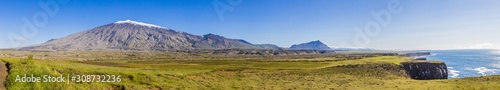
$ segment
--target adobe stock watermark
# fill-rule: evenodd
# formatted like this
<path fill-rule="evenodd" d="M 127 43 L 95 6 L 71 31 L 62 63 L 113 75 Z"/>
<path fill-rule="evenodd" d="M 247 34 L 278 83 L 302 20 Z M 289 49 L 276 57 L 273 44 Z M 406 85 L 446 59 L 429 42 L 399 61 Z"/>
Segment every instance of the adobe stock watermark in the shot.
<path fill-rule="evenodd" d="M 37 34 L 39 30 L 38 28 L 44 27 L 49 21 L 49 19 L 55 17 L 58 13 L 60 9 L 60 5 L 65 5 L 71 0 L 38 0 L 38 4 L 42 10 L 35 12 L 31 17 L 31 19 L 27 19 L 30 17 L 22 16 L 21 19 L 23 23 L 20 34 L 18 33 L 10 32 L 7 34 L 7 38 L 12 48 L 13 47 L 19 47 L 23 45 Z"/>
<path fill-rule="evenodd" d="M 401 1 L 399 0 L 390 0 L 388 3 L 387 7 L 388 8 L 377 11 L 373 11 L 373 9 L 370 13 L 375 20 L 365 23 L 364 28 L 360 29 L 358 26 L 354 27 L 354 30 L 356 33 L 353 40 L 354 42 L 354 47 L 364 47 L 368 46 L 371 42 L 371 38 L 376 37 L 381 33 L 383 28 L 387 27 L 391 23 L 393 14 L 397 14 L 401 13 L 404 8 L 401 5 Z M 347 46 L 351 46 L 352 47 L 353 46 L 348 44 L 344 42 L 340 44 Z"/>
<path fill-rule="evenodd" d="M 242 0 L 223 0 L 227 2 L 228 3 L 226 3 L 220 0 L 214 0 L 214 2 L 212 3 L 215 10 L 220 20 L 223 21 L 224 19 L 224 13 L 228 12 L 232 12 L 235 8 L 235 7 L 239 5 L 244 1 Z"/>

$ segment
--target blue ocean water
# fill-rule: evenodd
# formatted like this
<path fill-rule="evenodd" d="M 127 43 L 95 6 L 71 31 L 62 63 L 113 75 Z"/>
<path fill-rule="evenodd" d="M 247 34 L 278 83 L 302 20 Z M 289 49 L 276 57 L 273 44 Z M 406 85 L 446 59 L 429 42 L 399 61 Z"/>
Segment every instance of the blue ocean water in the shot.
<path fill-rule="evenodd" d="M 449 73 L 449 78 L 455 78 L 472 77 L 490 75 L 496 75 L 500 74 L 500 50 L 433 50 L 435 51 L 430 51 L 432 55 L 426 56 L 428 60 L 437 60 L 445 62 L 448 67 Z"/>

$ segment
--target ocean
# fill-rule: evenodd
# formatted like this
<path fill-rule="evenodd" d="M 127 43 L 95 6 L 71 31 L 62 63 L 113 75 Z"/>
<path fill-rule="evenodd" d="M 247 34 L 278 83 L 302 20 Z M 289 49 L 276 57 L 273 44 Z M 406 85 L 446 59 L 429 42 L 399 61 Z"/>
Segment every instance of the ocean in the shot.
<path fill-rule="evenodd" d="M 445 62 L 448 68 L 449 74 L 448 78 L 454 78 L 473 77 L 489 75 L 499 75 L 500 73 L 500 50 L 433 50 L 429 56 L 426 56 L 427 60 L 437 60 Z"/>

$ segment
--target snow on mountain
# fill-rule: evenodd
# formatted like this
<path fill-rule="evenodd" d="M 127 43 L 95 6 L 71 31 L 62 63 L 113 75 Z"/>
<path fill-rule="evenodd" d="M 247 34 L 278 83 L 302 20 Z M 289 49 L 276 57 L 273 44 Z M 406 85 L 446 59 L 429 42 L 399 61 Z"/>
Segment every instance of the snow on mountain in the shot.
<path fill-rule="evenodd" d="M 131 20 L 124 20 L 122 21 L 118 21 L 114 23 L 117 24 L 122 24 L 127 23 L 131 24 L 144 26 L 151 27 L 162 28 L 167 29 L 169 29 L 161 26 L 160 26 L 152 24 L 145 23 Z"/>

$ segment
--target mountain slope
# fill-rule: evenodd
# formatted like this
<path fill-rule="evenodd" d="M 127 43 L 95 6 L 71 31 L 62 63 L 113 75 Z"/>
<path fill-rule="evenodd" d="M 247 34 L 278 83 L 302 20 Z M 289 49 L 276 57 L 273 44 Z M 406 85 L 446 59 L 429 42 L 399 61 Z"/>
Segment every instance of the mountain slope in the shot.
<path fill-rule="evenodd" d="M 203 49 L 224 49 L 231 48 L 254 49 L 265 49 L 260 46 L 252 44 L 243 40 L 235 39 L 230 39 L 217 35 L 213 34 L 209 34 L 202 36 L 193 35 L 191 34 L 173 30 L 163 27 L 151 24 L 128 20 L 125 20 L 97 27 L 90 30 L 81 32 L 74 34 L 68 36 L 63 38 L 50 40 L 47 42 L 40 45 L 27 47 L 21 49 L 38 50 L 157 50 L 161 51 L 176 50 Z"/>
<path fill-rule="evenodd" d="M 328 46 L 321 42 L 322 41 L 316 40 L 318 41 L 312 41 L 310 42 L 293 45 L 288 49 L 292 50 L 331 50 Z"/>

